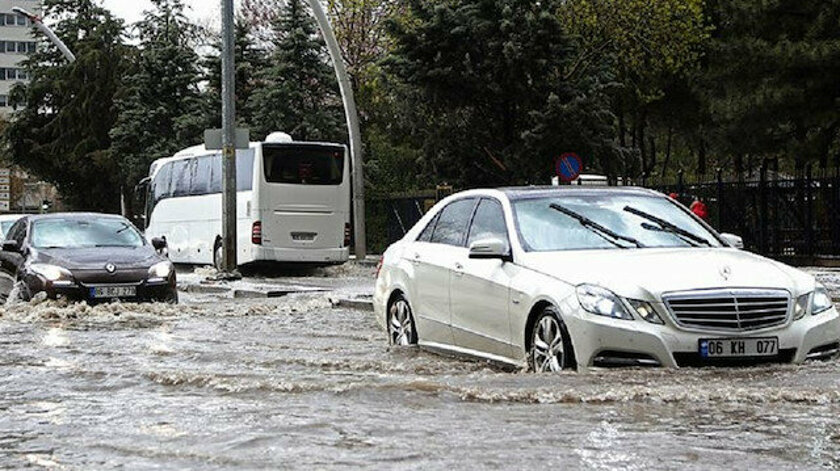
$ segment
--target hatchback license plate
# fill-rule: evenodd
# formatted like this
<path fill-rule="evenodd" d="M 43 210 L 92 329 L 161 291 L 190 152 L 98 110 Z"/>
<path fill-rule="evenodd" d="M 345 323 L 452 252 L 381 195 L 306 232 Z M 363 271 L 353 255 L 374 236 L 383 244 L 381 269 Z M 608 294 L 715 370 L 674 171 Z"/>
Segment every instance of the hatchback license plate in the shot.
<path fill-rule="evenodd" d="M 90 294 L 92 298 L 111 298 L 132 297 L 136 296 L 136 287 L 132 286 L 105 287 L 99 286 L 101 287 L 90 287 Z"/>
<path fill-rule="evenodd" d="M 717 339 L 701 339 L 699 343 L 699 349 L 701 357 L 708 358 L 735 357 L 753 357 L 774 356 L 778 354 L 778 337 L 768 337 L 766 338 L 739 338 Z"/>

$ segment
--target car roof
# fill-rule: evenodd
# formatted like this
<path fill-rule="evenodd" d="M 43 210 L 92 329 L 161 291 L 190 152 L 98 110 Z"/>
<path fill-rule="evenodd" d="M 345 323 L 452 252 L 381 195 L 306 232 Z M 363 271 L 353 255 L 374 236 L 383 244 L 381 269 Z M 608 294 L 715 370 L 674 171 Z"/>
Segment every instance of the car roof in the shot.
<path fill-rule="evenodd" d="M 28 216 L 30 221 L 34 221 L 54 219 L 79 219 L 79 220 L 96 218 L 99 219 L 104 218 L 125 220 L 125 219 L 122 215 L 88 212 L 66 212 L 62 213 L 54 213 L 31 215 Z"/>
<path fill-rule="evenodd" d="M 566 195 L 600 195 L 609 194 L 613 195 L 664 196 L 663 194 L 647 188 L 624 186 L 582 185 L 563 185 L 561 186 L 537 186 L 507 187 L 497 189 L 503 193 L 511 200 L 528 199 L 532 198 L 551 197 Z"/>

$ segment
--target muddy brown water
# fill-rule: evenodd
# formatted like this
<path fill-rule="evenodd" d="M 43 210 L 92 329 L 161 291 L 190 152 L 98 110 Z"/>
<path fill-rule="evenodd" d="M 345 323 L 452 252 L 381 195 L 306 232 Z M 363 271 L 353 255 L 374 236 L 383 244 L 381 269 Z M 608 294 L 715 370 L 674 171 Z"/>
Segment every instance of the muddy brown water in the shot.
<path fill-rule="evenodd" d="M 585 374 L 541 375 L 504 371 L 482 363 L 447 358 L 415 349 L 391 349 L 368 312 L 331 308 L 323 293 L 266 300 L 190 299 L 181 307 L 113 305 L 92 308 L 48 303 L 0 308 L 0 466 L 5 468 L 92 469 L 275 469 L 279 468 L 488 469 L 834 469 L 840 465 L 840 362 L 733 369 L 634 369 L 598 370 Z"/>

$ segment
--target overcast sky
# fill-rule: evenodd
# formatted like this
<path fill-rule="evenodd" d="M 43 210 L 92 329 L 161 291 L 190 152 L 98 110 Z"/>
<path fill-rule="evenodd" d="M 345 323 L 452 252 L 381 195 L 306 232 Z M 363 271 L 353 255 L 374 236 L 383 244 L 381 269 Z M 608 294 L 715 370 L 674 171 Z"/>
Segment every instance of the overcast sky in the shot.
<path fill-rule="evenodd" d="M 116 15 L 125 19 L 127 23 L 134 23 L 142 18 L 142 12 L 147 9 L 151 8 L 151 2 L 148 0 L 101 0 L 104 7 L 108 8 Z M 204 22 L 214 20 L 218 23 L 219 0 L 185 0 L 185 3 L 188 7 L 186 13 L 191 19 Z"/>

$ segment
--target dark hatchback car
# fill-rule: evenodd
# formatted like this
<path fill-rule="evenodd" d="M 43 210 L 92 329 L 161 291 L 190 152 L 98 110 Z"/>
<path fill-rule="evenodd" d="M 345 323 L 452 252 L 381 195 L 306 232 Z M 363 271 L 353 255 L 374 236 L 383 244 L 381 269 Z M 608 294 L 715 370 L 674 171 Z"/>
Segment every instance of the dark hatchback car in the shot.
<path fill-rule="evenodd" d="M 65 297 L 72 300 L 81 300 L 93 303 L 112 300 L 177 302 L 176 275 L 174 267 L 167 257 L 161 254 L 166 244 L 164 240 L 156 239 L 150 244 L 128 220 L 120 216 L 90 213 L 56 213 L 58 214 L 24 216 L 11 227 L 0 252 L 0 298 L 27 300 L 43 290 L 49 298 Z"/>

